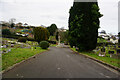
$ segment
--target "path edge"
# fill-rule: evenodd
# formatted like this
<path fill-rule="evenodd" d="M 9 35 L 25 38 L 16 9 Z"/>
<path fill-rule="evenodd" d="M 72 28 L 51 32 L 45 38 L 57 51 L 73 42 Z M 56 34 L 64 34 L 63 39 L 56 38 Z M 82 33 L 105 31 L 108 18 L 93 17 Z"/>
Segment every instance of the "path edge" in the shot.
<path fill-rule="evenodd" d="M 107 63 L 97 59 L 92 57 L 78 52 L 73 50 L 70 48 L 72 51 L 83 56 L 93 60 L 100 63 L 113 69 L 118 71 L 119 72 L 120 72 L 120 68 L 117 67 Z"/>
<path fill-rule="evenodd" d="M 41 52 L 28 58 L 20 62 L 15 64 L 12 66 L 11 66 L 4 70 L 0 72 L 0 74 L 3 74 L 13 69 L 23 63 L 33 58 L 34 58 L 39 55 L 50 50 L 49 48 L 48 50 Z"/>

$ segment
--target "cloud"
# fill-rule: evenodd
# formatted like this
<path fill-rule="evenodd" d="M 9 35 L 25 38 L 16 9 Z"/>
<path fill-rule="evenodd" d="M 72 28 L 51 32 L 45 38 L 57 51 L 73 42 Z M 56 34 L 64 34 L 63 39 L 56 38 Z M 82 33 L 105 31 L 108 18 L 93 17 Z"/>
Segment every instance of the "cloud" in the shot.
<path fill-rule="evenodd" d="M 75 0 L 0 0 L 0 15 L 2 15 L 2 18 L 1 16 L 0 21 L 3 20 L 7 21 L 11 18 L 16 18 L 17 21 L 15 22 L 26 22 L 31 25 L 40 25 L 42 24 L 48 26 L 54 23 L 58 25 L 58 27 L 63 27 L 68 28 L 68 24 L 69 12 L 70 7 L 73 5 L 73 1 Z M 100 19 L 101 23 L 100 26 L 101 26 L 100 30 L 106 30 L 108 32 L 118 33 L 118 1 L 120 0 L 98 0 L 100 9 L 100 11 L 104 16 Z"/>

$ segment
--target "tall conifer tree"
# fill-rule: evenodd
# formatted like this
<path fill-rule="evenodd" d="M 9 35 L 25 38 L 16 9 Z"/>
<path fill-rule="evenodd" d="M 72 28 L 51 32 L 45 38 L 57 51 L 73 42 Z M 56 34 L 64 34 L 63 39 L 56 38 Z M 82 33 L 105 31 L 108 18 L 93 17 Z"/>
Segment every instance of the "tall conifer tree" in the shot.
<path fill-rule="evenodd" d="M 71 46 L 75 46 L 79 48 L 80 51 L 87 51 L 92 50 L 96 47 L 98 34 L 99 22 L 99 18 L 102 16 L 99 11 L 98 3 L 96 2 L 74 2 L 73 7 L 72 6 L 70 10 L 69 14 L 70 12 L 69 21 L 69 42 Z"/>

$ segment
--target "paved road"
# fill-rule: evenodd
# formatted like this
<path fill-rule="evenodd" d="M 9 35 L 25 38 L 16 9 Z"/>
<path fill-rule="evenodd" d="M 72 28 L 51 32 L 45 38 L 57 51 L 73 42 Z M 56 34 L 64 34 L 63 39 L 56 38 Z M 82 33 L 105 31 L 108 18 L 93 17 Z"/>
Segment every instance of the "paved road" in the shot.
<path fill-rule="evenodd" d="M 3 78 L 114 78 L 118 77 L 118 75 L 105 68 L 92 60 L 89 59 L 85 57 L 75 53 L 68 48 L 62 48 L 50 47 L 50 51 L 46 52 L 43 53 L 38 56 L 37 57 L 30 60 L 21 64 L 17 67 L 10 71 L 4 74 L 3 73 Z"/>

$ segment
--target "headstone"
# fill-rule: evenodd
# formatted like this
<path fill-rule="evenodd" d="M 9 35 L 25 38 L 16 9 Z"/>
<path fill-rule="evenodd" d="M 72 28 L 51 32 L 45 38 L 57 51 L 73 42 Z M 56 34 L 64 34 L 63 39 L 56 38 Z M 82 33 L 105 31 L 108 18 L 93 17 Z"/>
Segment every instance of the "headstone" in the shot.
<path fill-rule="evenodd" d="M 79 49 L 77 46 L 76 48 L 77 52 Z"/>
<path fill-rule="evenodd" d="M 111 58 L 114 53 L 114 51 L 109 51 L 108 52 L 110 55 Z"/>
<path fill-rule="evenodd" d="M 72 47 L 75 48 L 75 46 Z"/>
<path fill-rule="evenodd" d="M 118 45 L 118 48 L 120 48 L 120 45 Z"/>
<path fill-rule="evenodd" d="M 120 54 L 120 49 L 117 49 L 117 54 Z"/>
<path fill-rule="evenodd" d="M 8 52 L 11 52 L 11 49 L 9 49 Z"/>
<path fill-rule="evenodd" d="M 20 47 L 23 48 L 24 48 L 24 45 L 22 43 Z"/>
<path fill-rule="evenodd" d="M 11 44 L 11 47 L 14 47 L 14 44 Z"/>
<path fill-rule="evenodd" d="M 8 45 L 5 46 L 8 47 Z"/>
<path fill-rule="evenodd" d="M 3 48 L 7 48 L 7 46 L 5 45 L 3 45 Z"/>
<path fill-rule="evenodd" d="M 104 46 L 101 50 L 101 52 L 105 52 L 105 48 Z"/>

